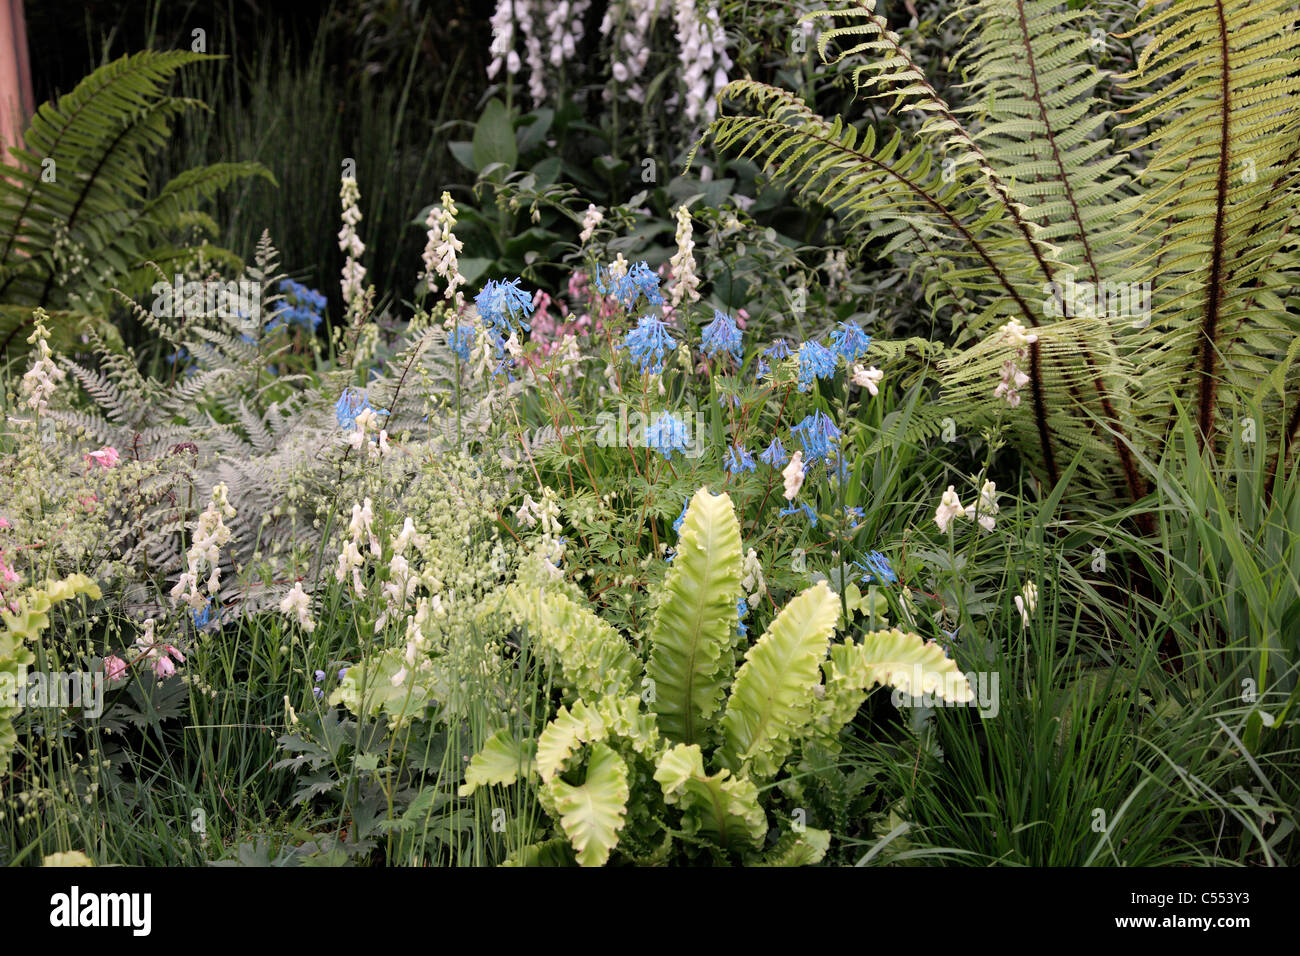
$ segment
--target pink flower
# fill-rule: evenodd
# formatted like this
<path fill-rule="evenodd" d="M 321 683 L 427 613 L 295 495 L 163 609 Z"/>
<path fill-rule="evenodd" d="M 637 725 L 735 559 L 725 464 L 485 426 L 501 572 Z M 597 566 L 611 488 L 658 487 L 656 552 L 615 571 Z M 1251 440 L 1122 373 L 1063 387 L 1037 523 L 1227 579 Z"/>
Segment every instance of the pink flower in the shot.
<path fill-rule="evenodd" d="M 165 645 L 164 648 L 165 652 L 175 658 L 178 662 L 185 663 L 185 656 L 175 647 L 171 645 Z"/>
<path fill-rule="evenodd" d="M 175 667 L 171 660 L 165 656 L 158 656 L 153 662 L 151 666 L 155 675 L 158 679 L 165 679 L 171 676 L 175 673 Z"/>
<path fill-rule="evenodd" d="M 10 523 L 4 517 L 0 516 L 0 528 L 7 528 L 11 527 Z"/>
<path fill-rule="evenodd" d="M 2 552 L 0 554 L 0 591 L 4 590 L 8 587 L 19 582 L 21 577 L 9 566 L 5 563 Z"/>
<path fill-rule="evenodd" d="M 113 654 L 104 659 L 104 666 L 106 675 L 109 681 L 121 680 L 125 675 L 127 670 L 127 663 L 122 659 Z"/>
<path fill-rule="evenodd" d="M 106 445 L 100 449 L 90 453 L 85 456 L 87 461 L 106 469 L 112 469 L 120 462 L 120 456 L 118 451 L 115 447 Z"/>

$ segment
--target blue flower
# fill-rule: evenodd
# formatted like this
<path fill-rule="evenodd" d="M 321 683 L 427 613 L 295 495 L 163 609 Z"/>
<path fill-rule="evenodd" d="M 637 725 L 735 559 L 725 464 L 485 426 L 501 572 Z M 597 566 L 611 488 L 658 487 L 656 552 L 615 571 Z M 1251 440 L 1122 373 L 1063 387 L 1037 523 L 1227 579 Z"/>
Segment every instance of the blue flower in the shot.
<path fill-rule="evenodd" d="M 212 611 L 211 600 L 200 610 L 191 610 L 191 615 L 193 623 L 196 629 L 201 629 L 207 626 L 211 622 L 212 616 Z"/>
<path fill-rule="evenodd" d="M 729 352 L 738 363 L 741 359 L 742 345 L 742 333 L 731 316 L 715 309 L 714 319 L 702 331 L 701 351 L 707 356 L 711 357 L 722 351 Z"/>
<path fill-rule="evenodd" d="M 388 415 L 387 409 L 375 409 L 370 403 L 365 390 L 358 389 L 353 386 L 349 386 L 344 389 L 335 405 L 336 417 L 341 428 L 346 431 L 350 431 L 356 427 L 356 420 L 362 411 L 369 410 L 378 415 Z"/>
<path fill-rule="evenodd" d="M 462 361 L 468 361 L 475 336 L 474 327 L 465 325 L 457 325 L 448 338 L 448 345 L 452 352 Z"/>
<path fill-rule="evenodd" d="M 489 280 L 474 300 L 479 314 L 497 346 L 499 354 L 504 350 L 503 342 L 518 328 L 526 332 L 531 328 L 525 319 L 534 309 L 532 297 L 518 286 L 522 279 L 517 278 L 508 282 Z"/>
<path fill-rule="evenodd" d="M 629 333 L 623 344 L 632 358 L 639 366 L 642 373 L 662 374 L 665 354 L 675 348 L 677 344 L 670 334 L 667 327 L 663 321 L 651 315 L 644 315 L 638 321 L 637 327 Z"/>
<path fill-rule="evenodd" d="M 640 296 L 644 295 L 651 305 L 662 305 L 664 300 L 659 290 L 659 278 L 645 261 L 641 261 L 628 268 L 624 274 L 615 277 L 609 270 L 603 270 L 598 265 L 596 272 L 596 285 L 602 295 L 607 295 L 615 299 L 625 311 L 631 311 Z"/>
<path fill-rule="evenodd" d="M 345 666 L 338 671 L 338 678 L 341 682 L 345 678 L 348 670 Z"/>
<path fill-rule="evenodd" d="M 834 375 L 837 365 L 836 354 L 815 341 L 809 341 L 800 346 L 799 353 L 798 391 L 804 392 L 814 383 L 814 379 L 826 378 Z"/>
<path fill-rule="evenodd" d="M 775 340 L 771 346 L 762 353 L 776 361 L 781 361 L 790 357 L 792 353 L 785 339 L 781 338 Z"/>
<path fill-rule="evenodd" d="M 314 699 L 318 701 L 322 699 L 324 695 L 323 689 L 319 686 L 314 686 L 312 690 L 313 695 Z"/>
<path fill-rule="evenodd" d="M 799 438 L 803 447 L 805 461 L 812 462 L 824 459 L 834 451 L 841 433 L 829 417 L 816 410 L 790 429 L 791 433 Z"/>
<path fill-rule="evenodd" d="M 645 261 L 640 261 L 631 267 L 628 272 L 627 278 L 632 281 L 651 305 L 662 305 L 664 301 L 659 288 L 660 282 L 659 276 L 649 268 Z"/>
<path fill-rule="evenodd" d="M 862 507 L 854 507 L 844 506 L 846 520 L 848 520 L 850 530 L 856 530 L 859 526 L 860 522 L 864 517 L 864 512 Z"/>
<path fill-rule="evenodd" d="M 666 458 L 671 460 L 673 451 L 678 451 L 684 454 L 690 450 L 687 441 L 687 427 L 684 421 L 665 411 L 658 419 L 646 428 L 645 436 L 648 447 L 656 449 Z"/>
<path fill-rule="evenodd" d="M 748 615 L 749 609 L 745 599 L 742 597 L 737 600 L 737 618 L 738 616 L 737 626 L 738 634 L 742 637 L 747 636 L 748 629 L 744 622 L 744 618 Z"/>
<path fill-rule="evenodd" d="M 754 460 L 750 454 L 743 446 L 734 445 L 729 449 L 725 464 L 726 470 L 733 475 L 747 471 L 754 471 L 756 467 Z"/>
<path fill-rule="evenodd" d="M 770 466 L 777 467 L 783 465 L 789 460 L 789 456 L 779 438 L 774 438 L 767 448 L 761 453 L 759 457 L 761 461 Z"/>
<path fill-rule="evenodd" d="M 315 682 L 319 683 L 324 681 L 326 676 L 324 671 L 320 670 L 316 670 L 314 673 Z"/>
<path fill-rule="evenodd" d="M 292 323 L 316 331 L 322 320 L 327 301 L 322 294 L 291 279 L 285 279 L 280 282 L 278 288 L 283 300 L 281 307 L 266 326 L 266 331 L 272 331 L 282 325 Z"/>
<path fill-rule="evenodd" d="M 782 516 L 792 515 L 800 512 L 804 513 L 814 527 L 817 525 L 818 519 L 816 512 L 806 503 L 802 503 L 798 505 L 793 504 L 779 513 Z"/>
<path fill-rule="evenodd" d="M 838 448 L 827 455 L 826 464 L 829 478 L 833 481 L 841 484 L 847 481 L 850 476 L 849 463 L 847 457 L 840 454 Z"/>
<path fill-rule="evenodd" d="M 770 374 L 771 370 L 769 364 L 763 356 L 759 355 L 756 359 L 754 368 L 756 381 L 760 381 Z"/>
<path fill-rule="evenodd" d="M 898 583 L 898 577 L 892 569 L 888 560 L 884 555 L 877 551 L 871 551 L 866 557 L 864 562 L 854 562 L 857 567 L 861 568 L 864 572 L 861 578 L 865 583 L 874 580 L 881 584 L 888 585 Z"/>
<path fill-rule="evenodd" d="M 870 336 L 866 335 L 856 322 L 846 321 L 840 323 L 839 328 L 831 332 L 830 340 L 833 351 L 844 358 L 849 363 L 854 362 L 858 357 L 866 352 L 871 340 Z"/>
<path fill-rule="evenodd" d="M 690 503 L 690 498 L 688 497 L 685 501 L 681 512 L 672 525 L 674 532 L 680 535 L 681 527 L 684 522 Z"/>

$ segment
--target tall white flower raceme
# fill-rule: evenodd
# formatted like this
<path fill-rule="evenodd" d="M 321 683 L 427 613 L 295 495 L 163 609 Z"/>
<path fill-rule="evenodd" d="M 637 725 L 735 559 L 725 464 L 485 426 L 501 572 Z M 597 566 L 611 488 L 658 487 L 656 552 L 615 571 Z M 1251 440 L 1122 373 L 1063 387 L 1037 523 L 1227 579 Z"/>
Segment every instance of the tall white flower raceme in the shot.
<path fill-rule="evenodd" d="M 281 612 L 297 621 L 307 634 L 314 632 L 316 625 L 310 614 L 311 606 L 311 598 L 303 589 L 301 581 L 297 581 L 278 606 Z"/>
<path fill-rule="evenodd" d="M 602 223 L 604 218 L 603 214 L 599 208 L 593 204 L 590 204 L 584 214 L 582 222 L 582 229 L 579 237 L 581 242 L 585 243 L 591 239 L 594 234 L 596 228 Z"/>
<path fill-rule="evenodd" d="M 534 104 L 540 104 L 546 100 L 545 62 L 542 52 L 541 24 L 536 16 L 536 7 L 541 5 L 532 0 L 514 0 L 515 23 L 524 44 L 524 63 L 528 71 L 527 80 L 529 95 Z"/>
<path fill-rule="evenodd" d="M 788 500 L 792 500 L 798 493 L 805 479 L 805 470 L 802 458 L 802 450 L 796 450 L 791 459 L 782 472 L 784 483 L 784 497 Z"/>
<path fill-rule="evenodd" d="M 689 210 L 683 205 L 676 210 L 677 229 L 676 234 L 677 250 L 670 260 L 673 281 L 669 291 L 669 300 L 672 310 L 699 300 L 698 287 L 700 283 L 693 254 L 694 247 L 692 221 Z"/>
<path fill-rule="evenodd" d="M 1038 341 L 1038 335 L 1029 332 L 1019 321 L 1012 319 L 999 329 L 999 338 L 1015 348 L 1016 360 L 1008 360 L 1003 363 L 999 383 L 994 390 L 994 397 L 1004 399 L 1010 408 L 1017 408 L 1021 401 L 1020 390 L 1030 381 L 1030 377 L 1022 371 L 1017 362 L 1027 361 L 1029 347 Z"/>
<path fill-rule="evenodd" d="M 372 499 L 366 497 L 362 503 L 354 503 L 348 528 L 348 532 L 353 542 L 359 547 L 364 543 L 368 544 L 370 552 L 373 556 L 378 557 L 382 554 L 381 544 L 373 526 L 374 517 Z"/>
<path fill-rule="evenodd" d="M 646 91 L 639 81 L 648 63 L 650 52 L 650 35 L 654 25 L 668 10 L 668 0 L 623 0 L 610 3 L 600 26 L 600 32 L 612 40 L 614 62 L 612 68 L 613 77 L 627 97 L 634 102 L 643 102 Z M 607 88 L 604 98 L 611 99 L 613 95 Z"/>
<path fill-rule="evenodd" d="M 883 372 L 874 366 L 865 368 L 859 364 L 854 364 L 853 369 L 852 380 L 855 385 L 866 388 L 872 396 L 878 395 L 879 385 L 883 378 Z"/>
<path fill-rule="evenodd" d="M 46 409 L 50 397 L 66 376 L 66 372 L 55 364 L 52 357 L 53 353 L 48 344 L 49 333 L 44 323 L 45 314 L 43 310 L 37 309 L 34 332 L 26 339 L 27 343 L 36 346 L 37 355 L 30 368 L 23 376 L 20 389 L 22 398 L 27 406 L 40 414 Z"/>
<path fill-rule="evenodd" d="M 381 544 L 373 526 L 374 517 L 372 500 L 366 497 L 362 503 L 354 503 L 347 531 L 348 539 L 344 541 L 339 553 L 335 576 L 337 581 L 344 583 L 351 579 L 354 593 L 361 598 L 366 597 L 366 589 L 361 574 L 366 559 L 362 552 L 362 547 L 367 547 L 371 556 L 378 557 L 382 554 Z"/>
<path fill-rule="evenodd" d="M 363 303 L 365 270 L 359 261 L 366 249 L 355 228 L 362 218 L 359 206 L 359 189 L 355 177 L 344 177 L 341 184 L 342 220 L 343 224 L 338 237 L 340 250 L 347 253 L 341 276 L 341 286 L 342 296 L 351 316 L 359 311 Z"/>
<path fill-rule="evenodd" d="M 421 583 L 419 576 L 413 571 L 405 553 L 419 538 L 411 518 L 406 517 L 401 533 L 392 541 L 393 552 L 389 561 L 389 575 L 381 590 L 386 606 L 375 624 L 376 631 L 382 629 L 387 622 L 401 616 Z"/>
<path fill-rule="evenodd" d="M 391 451 L 386 430 L 379 425 L 379 416 L 373 409 L 365 408 L 356 415 L 355 428 L 345 436 L 344 441 L 355 451 L 364 451 L 368 459 L 381 459 L 387 456 Z M 373 433 L 375 438 L 370 440 Z"/>
<path fill-rule="evenodd" d="M 710 5 L 704 13 L 700 12 L 694 0 L 675 0 L 674 11 L 686 98 L 683 112 L 688 122 L 710 122 L 715 118 L 717 107 L 715 96 L 728 82 L 727 71 L 734 65 L 726 51 L 726 36 L 720 22 L 716 6 Z"/>
<path fill-rule="evenodd" d="M 990 532 L 994 530 L 995 522 L 999 509 L 996 498 L 997 494 L 995 481 L 985 481 L 981 488 L 977 503 L 966 507 L 965 516 L 970 519 L 975 520 L 985 531 Z"/>
<path fill-rule="evenodd" d="M 515 49 L 515 29 L 514 0 L 498 0 L 497 6 L 490 20 L 493 38 L 488 50 L 492 57 L 487 69 L 488 80 L 494 79 L 504 64 L 508 73 L 513 75 L 518 73 L 522 65 Z"/>
<path fill-rule="evenodd" d="M 459 270 L 458 253 L 464 248 L 461 242 L 454 234 L 453 229 L 456 223 L 458 210 L 450 194 L 444 190 L 439 204 L 432 208 L 426 221 L 428 227 L 426 247 L 423 254 L 424 272 L 421 277 L 430 291 L 434 291 L 436 279 L 441 279 L 447 283 L 443 297 L 451 301 L 458 313 L 464 306 L 464 297 L 458 288 L 467 282 Z"/>
<path fill-rule="evenodd" d="M 547 65 L 556 69 L 577 56 L 577 47 L 584 35 L 584 21 L 591 0 L 499 0 L 490 20 L 493 36 L 489 51 L 492 57 L 487 70 L 488 80 L 494 80 L 504 65 L 508 76 L 516 76 L 526 69 L 528 94 L 536 106 L 550 98 L 547 83 Z M 524 55 L 520 57 L 517 46 L 522 39 Z"/>
<path fill-rule="evenodd" d="M 965 511 L 955 490 L 954 486 L 950 485 L 943 495 L 940 504 L 937 508 L 934 519 L 941 532 L 946 532 L 953 519 L 965 516 Z"/>
<path fill-rule="evenodd" d="M 1030 618 L 1037 606 L 1038 592 L 1037 585 L 1033 582 L 1028 582 L 1022 588 L 1021 593 L 1013 597 L 1016 607 L 1022 618 L 1022 627 L 1028 627 Z"/>
<path fill-rule="evenodd" d="M 364 558 L 355 541 L 349 540 L 344 542 L 338 557 L 338 565 L 335 571 L 336 580 L 343 583 L 351 578 L 354 593 L 360 598 L 364 598 L 367 594 L 361 574 L 361 569 L 364 565 Z"/>
<path fill-rule="evenodd" d="M 218 596 L 220 584 L 220 549 L 230 542 L 231 532 L 225 523 L 225 519 L 233 519 L 237 513 L 228 500 L 228 489 L 225 483 L 218 483 L 212 490 L 210 503 L 192 526 L 192 541 L 186 555 L 186 569 L 179 577 L 170 594 L 174 602 L 184 601 L 192 610 L 201 610 L 207 607 L 210 599 L 198 591 L 199 576 L 207 569 L 206 589 L 209 596 Z"/>
<path fill-rule="evenodd" d="M 578 43 L 584 38 L 584 22 L 591 0 L 551 0 L 548 11 L 544 14 L 550 48 L 549 60 L 552 67 L 559 67 L 576 56 Z"/>

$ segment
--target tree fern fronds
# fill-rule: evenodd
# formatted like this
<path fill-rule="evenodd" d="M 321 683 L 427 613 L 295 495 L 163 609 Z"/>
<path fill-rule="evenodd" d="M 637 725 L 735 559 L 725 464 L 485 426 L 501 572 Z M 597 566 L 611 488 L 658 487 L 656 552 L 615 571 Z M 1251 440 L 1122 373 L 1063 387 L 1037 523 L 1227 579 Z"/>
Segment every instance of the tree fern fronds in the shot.
<path fill-rule="evenodd" d="M 1198 334 L 1181 339 L 1173 355 L 1189 373 L 1202 445 L 1214 443 L 1214 425 L 1221 386 L 1239 392 L 1248 385 L 1224 360 L 1245 339 L 1258 339 L 1255 324 L 1230 335 L 1231 323 L 1259 293 L 1249 278 L 1267 274 L 1293 212 L 1288 204 L 1275 201 L 1278 194 L 1288 194 L 1295 181 L 1295 142 L 1300 133 L 1300 111 L 1295 98 L 1300 82 L 1293 69 L 1300 38 L 1294 27 L 1300 11 L 1284 0 L 1179 0 L 1163 10 L 1151 11 L 1134 29 L 1156 36 L 1143 51 L 1129 85 L 1141 89 L 1166 82 L 1131 110 L 1138 115 L 1129 124 L 1150 123 L 1156 128 L 1136 145 L 1153 148 L 1147 176 L 1150 187 L 1136 208 L 1148 248 L 1159 247 L 1168 324 L 1194 323 Z M 1169 383 L 1177 391 L 1185 390 L 1180 382 Z"/>
<path fill-rule="evenodd" d="M 144 51 L 103 65 L 56 102 L 43 104 L 33 117 L 23 147 L 11 150 L 16 164 L 5 167 L 0 178 L 0 302 L 94 316 L 106 315 L 116 287 L 132 295 L 146 289 L 148 259 L 181 267 L 198 255 L 197 250 L 175 245 L 172 238 L 196 226 L 215 230 L 215 224 L 192 207 L 243 177 L 270 175 L 260 164 L 223 163 L 182 173 L 150 198 L 147 156 L 166 147 L 175 118 L 206 106 L 197 100 L 164 95 L 165 84 L 185 65 L 217 58 L 180 51 Z M 0 322 L 0 353 L 9 351 L 30 319 L 16 325 Z M 210 249 L 206 255 L 229 263 L 236 258 L 223 250 Z"/>
<path fill-rule="evenodd" d="M 902 221 L 930 236 L 943 255 L 934 261 L 953 285 L 986 301 L 981 316 L 984 335 L 994 327 L 998 318 L 1015 316 L 1028 326 L 1037 326 L 1041 319 L 1030 301 L 1032 287 L 1026 286 L 1024 256 L 998 208 L 980 210 L 972 199 L 962 196 L 959 182 L 944 182 L 922 143 L 903 150 L 901 132 L 879 147 L 871 126 L 861 134 L 838 118 L 828 123 L 790 93 L 745 80 L 731 82 L 721 95 L 747 102 L 763 112 L 758 116 L 721 116 L 709 127 L 720 149 L 737 149 L 739 156 L 752 156 L 777 182 L 792 185 L 836 211 L 846 225 L 862 227 L 885 242 L 886 255 L 906 241 Z M 1041 356 L 1033 346 L 1030 365 L 1034 406 L 1044 466 L 1053 484 L 1059 476 L 1042 379 Z"/>

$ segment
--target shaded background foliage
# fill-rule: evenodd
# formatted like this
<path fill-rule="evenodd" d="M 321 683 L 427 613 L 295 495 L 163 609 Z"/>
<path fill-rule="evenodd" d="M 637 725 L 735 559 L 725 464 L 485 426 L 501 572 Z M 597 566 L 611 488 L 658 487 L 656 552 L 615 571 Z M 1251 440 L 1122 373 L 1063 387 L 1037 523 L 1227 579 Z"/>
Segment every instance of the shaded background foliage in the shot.
<path fill-rule="evenodd" d="M 293 274 L 330 295 L 332 314 L 340 314 L 337 279 L 343 260 L 336 243 L 339 209 L 338 186 L 342 159 L 354 158 L 363 187 L 362 200 L 370 277 L 380 289 L 409 289 L 419 268 L 424 235 L 409 222 L 424 203 L 435 200 L 454 164 L 437 129 L 446 117 L 473 117 L 485 88 L 490 2 L 369 2 L 342 4 L 315 0 L 290 5 L 233 0 L 164 4 L 154 0 L 111 2 L 28 4 L 28 32 L 37 102 L 64 94 L 96 67 L 125 54 L 143 49 L 191 49 L 194 29 L 205 29 L 206 50 L 229 58 L 188 71 L 175 92 L 204 100 L 212 109 L 183 122 L 155 176 L 161 181 L 210 157 L 264 162 L 281 186 L 263 182 L 228 191 L 211 208 L 228 248 L 249 259 L 263 229 L 269 230 Z"/>

